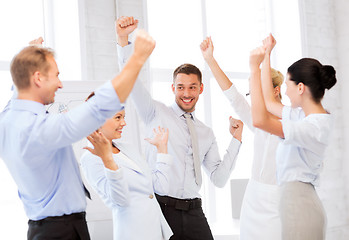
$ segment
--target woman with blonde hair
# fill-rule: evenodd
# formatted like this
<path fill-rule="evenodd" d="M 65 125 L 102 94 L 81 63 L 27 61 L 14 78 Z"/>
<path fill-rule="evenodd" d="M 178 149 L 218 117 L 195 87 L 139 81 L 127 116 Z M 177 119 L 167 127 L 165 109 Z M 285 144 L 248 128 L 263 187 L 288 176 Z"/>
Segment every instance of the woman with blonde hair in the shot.
<path fill-rule="evenodd" d="M 251 107 L 244 96 L 238 92 L 234 85 L 224 73 L 219 66 L 213 56 L 213 42 L 209 36 L 201 43 L 200 47 L 204 58 L 218 83 L 234 110 L 254 134 L 254 154 L 252 168 L 252 173 L 246 189 L 242 205 L 240 220 L 240 240 L 253 240 L 257 239 L 262 240 L 276 240 L 281 239 L 281 225 L 279 213 L 279 204 L 280 188 L 277 184 L 276 177 L 276 167 L 275 154 L 279 142 L 279 138 L 269 133 L 254 127 L 252 123 Z M 281 103 L 281 96 L 280 89 L 283 82 L 283 76 L 279 71 L 272 69 L 273 91 L 273 96 L 275 100 Z"/>

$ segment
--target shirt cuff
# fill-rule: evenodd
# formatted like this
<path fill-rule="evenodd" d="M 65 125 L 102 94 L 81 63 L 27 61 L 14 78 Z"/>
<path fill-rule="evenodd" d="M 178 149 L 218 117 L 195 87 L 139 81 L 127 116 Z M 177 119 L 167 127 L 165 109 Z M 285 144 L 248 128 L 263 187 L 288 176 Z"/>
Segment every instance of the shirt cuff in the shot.
<path fill-rule="evenodd" d="M 223 92 L 227 99 L 229 99 L 230 103 L 231 102 L 235 99 L 236 94 L 239 94 L 235 86 L 234 85 L 233 83 L 230 88 L 226 90 L 223 91 Z"/>
<path fill-rule="evenodd" d="M 240 147 L 242 143 L 243 142 L 241 142 L 235 138 L 233 137 L 228 148 L 228 150 L 231 150 L 235 152 L 235 151 L 239 151 Z"/>
<path fill-rule="evenodd" d="M 123 175 L 123 171 L 122 168 L 120 168 L 116 170 L 111 170 L 107 168 L 105 168 L 105 173 L 106 177 L 108 180 L 112 180 L 116 181 L 122 179 L 124 174 Z"/>
<path fill-rule="evenodd" d="M 124 104 L 120 103 L 119 97 L 118 96 L 113 86 L 112 85 L 111 81 L 107 81 L 95 91 L 95 97 L 94 97 L 88 100 L 91 101 L 96 101 L 97 105 L 99 105 L 99 103 L 103 103 L 103 107 L 102 105 L 101 108 L 103 110 L 118 112 L 124 109 Z"/>
<path fill-rule="evenodd" d="M 168 165 L 172 165 L 173 161 L 173 157 L 169 154 L 159 153 L 157 153 L 157 163 L 164 163 Z"/>
<path fill-rule="evenodd" d="M 129 44 L 123 47 L 118 44 L 117 45 L 117 52 L 119 61 L 123 64 L 125 64 L 127 61 L 132 52 L 133 48 L 133 44 L 130 42 L 128 42 Z"/>

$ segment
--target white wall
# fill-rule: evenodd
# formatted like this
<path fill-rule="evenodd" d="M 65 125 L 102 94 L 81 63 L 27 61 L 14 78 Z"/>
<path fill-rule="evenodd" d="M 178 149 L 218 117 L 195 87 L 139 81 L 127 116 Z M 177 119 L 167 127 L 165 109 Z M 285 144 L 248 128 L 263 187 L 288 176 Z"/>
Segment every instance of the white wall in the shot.
<path fill-rule="evenodd" d="M 349 100 L 346 90 L 349 90 L 349 85 L 346 80 L 349 76 L 348 67 L 344 66 L 349 63 L 348 58 L 348 42 L 349 30 L 347 26 L 349 19 L 349 2 L 345 0 L 338 0 L 334 1 L 328 0 L 300 0 L 301 11 L 303 14 L 303 22 L 304 56 L 318 59 L 321 63 L 333 65 L 337 71 L 337 85 L 327 92 L 323 102 L 325 107 L 332 113 L 335 119 L 331 140 L 331 144 L 328 148 L 321 181 L 321 187 L 317 190 L 326 210 L 328 219 L 327 239 L 349 239 L 348 200 L 347 188 L 344 185 L 349 182 L 347 176 L 348 165 L 344 159 L 347 159 L 349 130 L 346 123 L 349 117 L 348 108 L 345 103 Z"/>

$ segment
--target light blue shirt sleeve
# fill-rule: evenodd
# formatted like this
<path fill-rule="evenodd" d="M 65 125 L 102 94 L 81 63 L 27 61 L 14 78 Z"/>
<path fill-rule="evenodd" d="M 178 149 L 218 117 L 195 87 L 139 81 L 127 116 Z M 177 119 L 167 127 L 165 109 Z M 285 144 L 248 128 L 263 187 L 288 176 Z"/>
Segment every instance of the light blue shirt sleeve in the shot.
<path fill-rule="evenodd" d="M 87 136 L 100 127 L 104 123 L 106 119 L 113 116 L 118 111 L 122 110 L 123 108 L 114 89 L 109 81 L 96 90 L 95 95 L 87 102 L 65 113 L 59 114 L 50 114 L 44 115 L 35 122 L 29 135 L 25 137 L 30 139 L 24 141 L 27 143 L 23 146 L 27 150 L 24 154 L 32 153 L 38 151 L 42 148 L 48 150 L 58 149 L 69 145 Z"/>

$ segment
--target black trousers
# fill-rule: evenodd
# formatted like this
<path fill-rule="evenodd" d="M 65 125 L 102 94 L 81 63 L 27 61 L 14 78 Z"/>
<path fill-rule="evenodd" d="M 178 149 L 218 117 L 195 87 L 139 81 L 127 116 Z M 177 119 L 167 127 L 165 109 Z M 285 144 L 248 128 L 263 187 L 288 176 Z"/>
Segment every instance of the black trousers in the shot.
<path fill-rule="evenodd" d="M 31 220 L 30 219 L 28 223 L 29 227 L 27 235 L 28 240 L 52 240 L 56 239 L 65 240 L 90 240 L 89 234 L 85 217 L 85 212 L 80 213 L 74 213 L 69 215 L 65 215 L 57 217 L 48 217 L 44 219 L 36 221 Z"/>
<path fill-rule="evenodd" d="M 213 240 L 212 234 L 206 218 L 203 212 L 201 204 L 201 199 L 188 200 L 178 199 L 170 197 L 156 195 L 158 201 L 160 205 L 162 212 L 171 228 L 174 234 L 169 240 Z"/>

